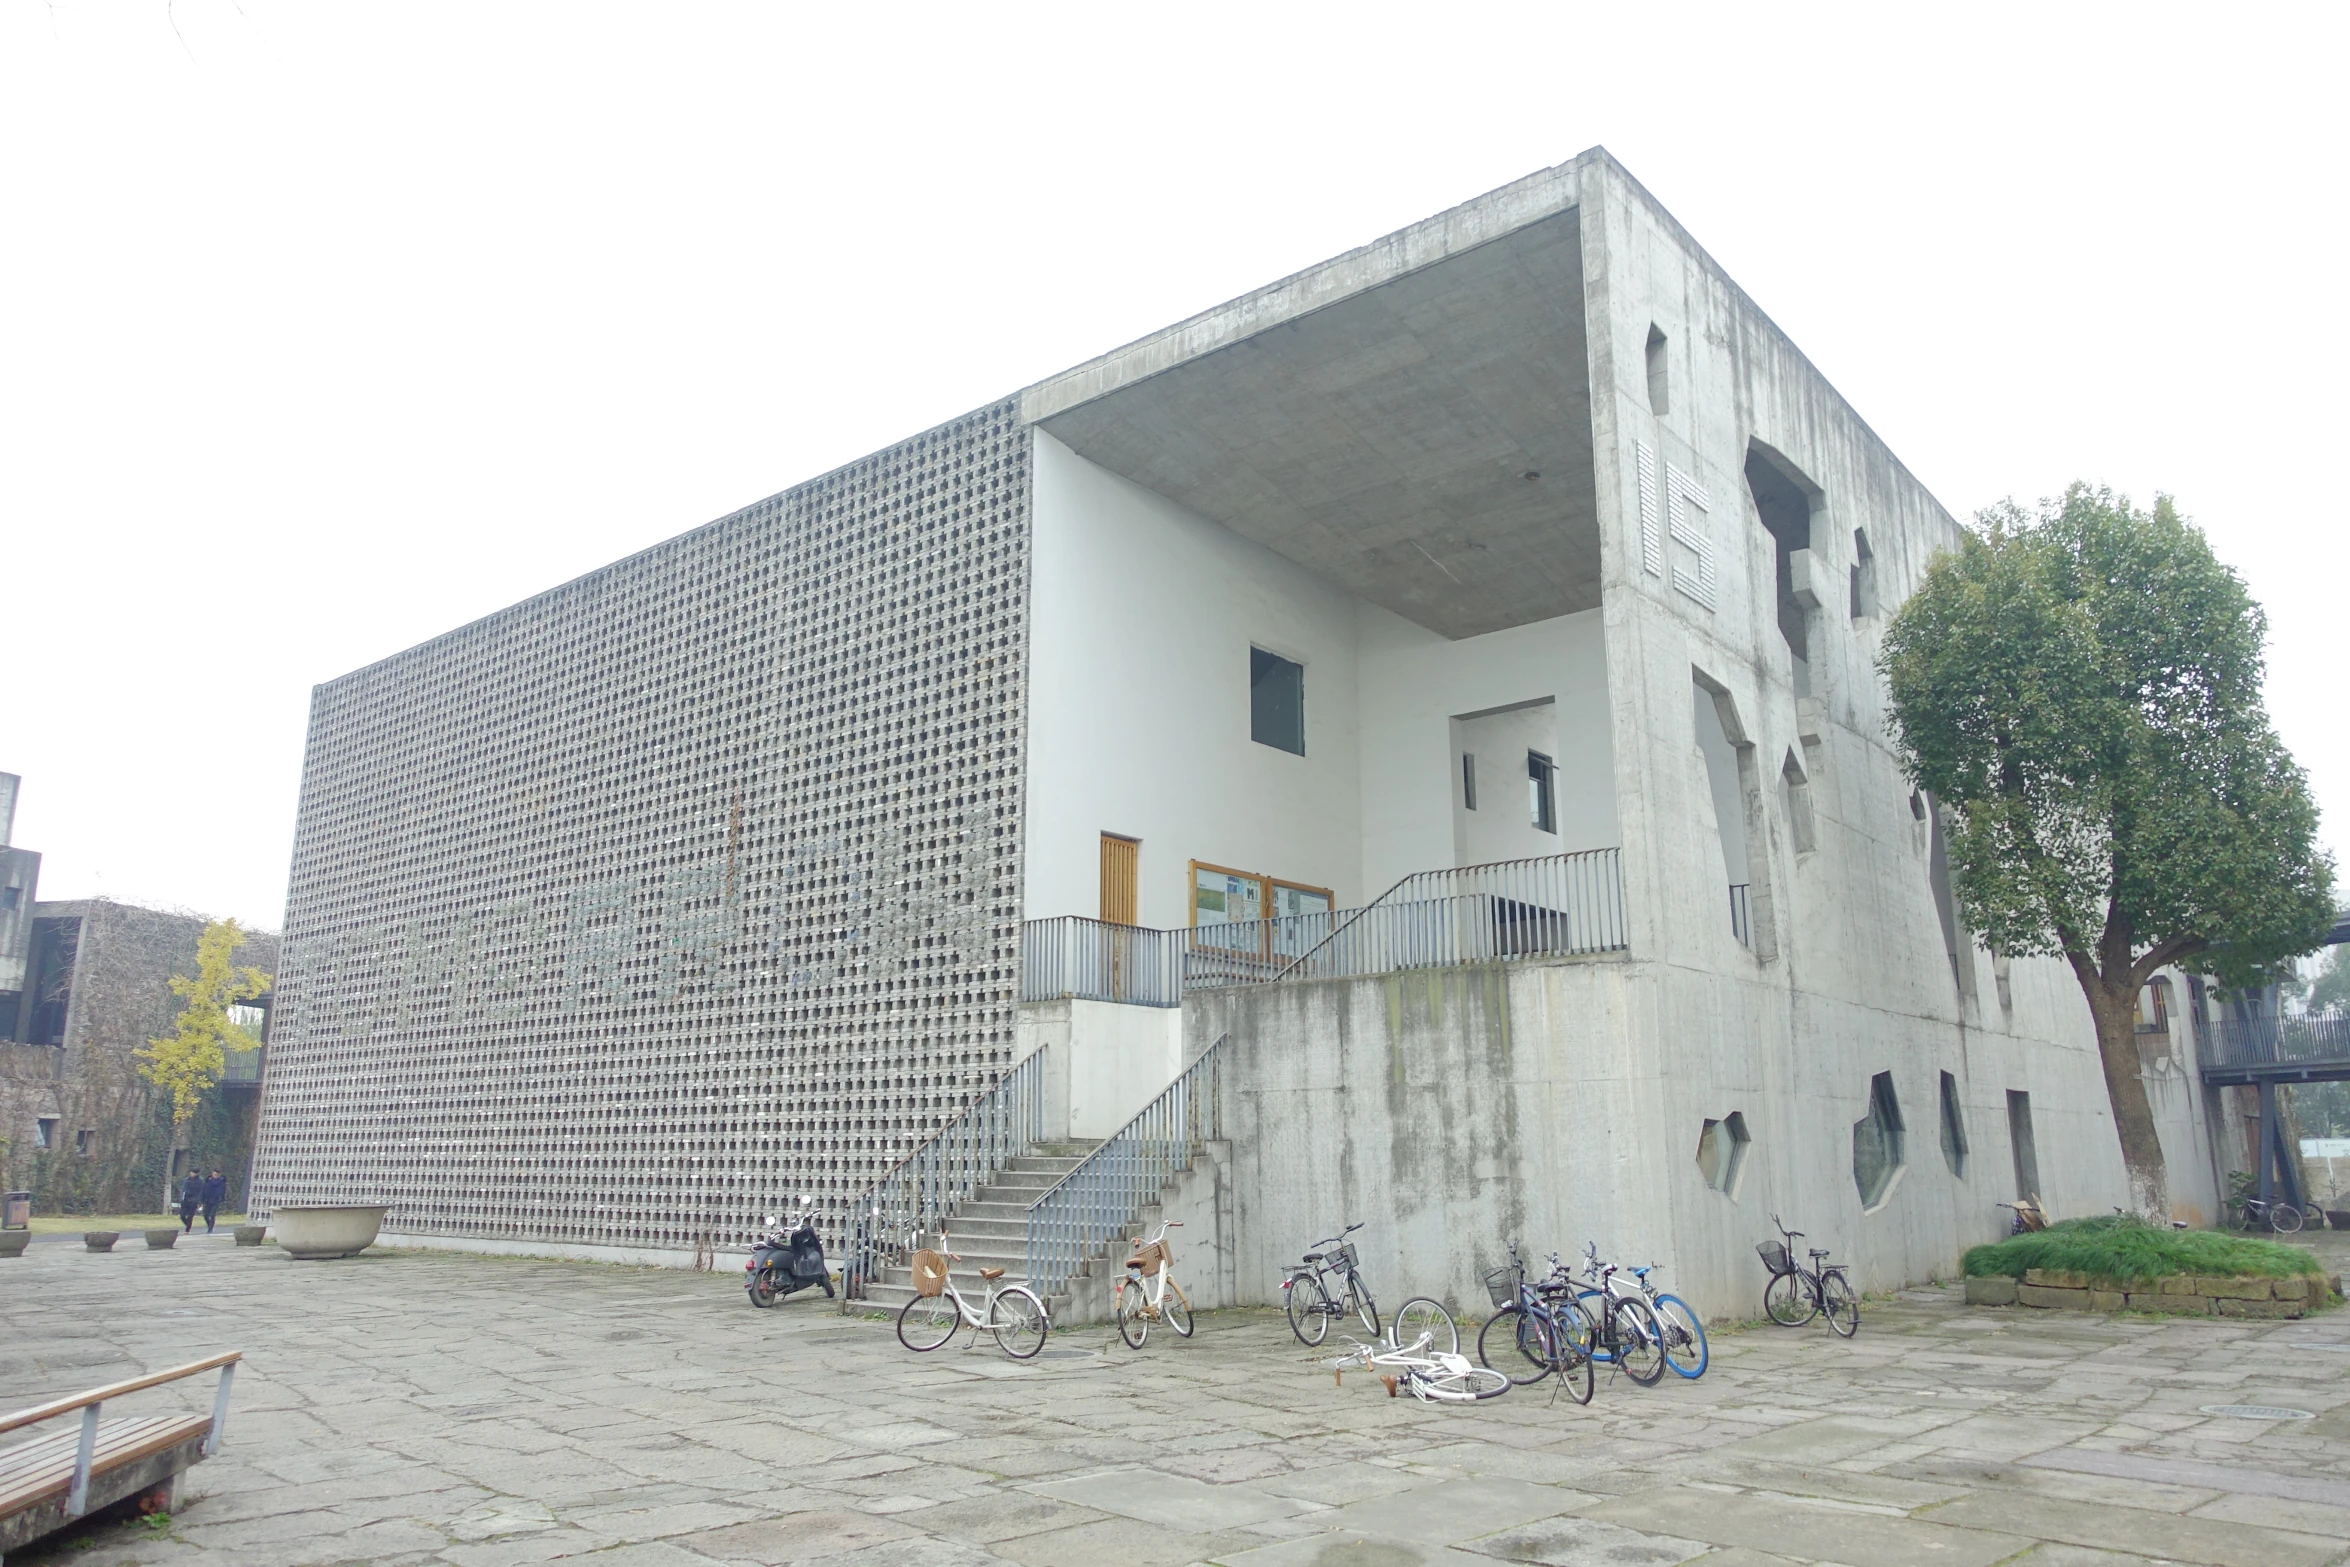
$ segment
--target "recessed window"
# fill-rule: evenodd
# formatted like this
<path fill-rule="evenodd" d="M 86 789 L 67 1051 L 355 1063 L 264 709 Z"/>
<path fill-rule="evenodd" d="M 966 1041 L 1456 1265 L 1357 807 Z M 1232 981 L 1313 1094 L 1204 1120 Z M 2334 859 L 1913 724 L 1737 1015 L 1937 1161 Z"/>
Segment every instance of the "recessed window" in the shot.
<path fill-rule="evenodd" d="M 20 908 L 22 889 L 15 886 L 0 888 L 0 910 L 14 910 Z"/>
<path fill-rule="evenodd" d="M 1783 762 L 1782 779 L 1786 815 L 1793 844 L 1798 853 L 1811 853 L 1817 848 L 1817 833 L 1807 774 L 1790 749 Z"/>
<path fill-rule="evenodd" d="M 1669 412 L 1670 404 L 1666 335 L 1652 323 L 1646 342 L 1646 374 L 1652 414 L 1662 416 Z"/>
<path fill-rule="evenodd" d="M 56 1133 L 59 1122 L 57 1117 L 38 1117 L 35 1124 L 35 1148 L 41 1150 L 52 1149 L 56 1144 Z"/>
<path fill-rule="evenodd" d="M 1720 1120 L 1708 1119 L 1703 1122 L 1696 1158 L 1702 1175 L 1710 1188 L 1733 1196 L 1750 1139 L 1741 1112 L 1734 1111 Z"/>
<path fill-rule="evenodd" d="M 2013 1167 L 2017 1197 L 2039 1203 L 2040 1189 L 2031 1107 L 2028 1092 L 2009 1090 L 2007 1094 Z"/>
<path fill-rule="evenodd" d="M 1858 620 L 1876 614 L 1875 562 L 1865 529 L 1856 528 L 1853 535 L 1855 562 L 1850 569 L 1850 593 L 1849 614 L 1851 619 Z"/>
<path fill-rule="evenodd" d="M 86 1158 L 95 1152 L 95 1129 L 91 1128 L 77 1129 L 75 1141 L 75 1153 Z"/>
<path fill-rule="evenodd" d="M 1904 1166 L 1904 1128 L 1891 1073 L 1878 1073 L 1872 1080 L 1867 1114 L 1853 1124 L 1853 1177 L 1864 1208 L 1874 1208 L 1886 1200 Z"/>
<path fill-rule="evenodd" d="M 1556 833 L 1555 764 L 1551 758 L 1541 753 L 1529 751 L 1527 755 L 1530 823 L 1536 829 L 1550 833 Z"/>
<path fill-rule="evenodd" d="M 1251 713 L 1253 741 L 1299 755 L 1305 755 L 1305 730 L 1303 712 L 1303 669 L 1300 664 L 1259 648 L 1251 648 Z"/>
<path fill-rule="evenodd" d="M 1477 810 L 1477 794 L 1475 760 L 1474 753 L 1464 752 L 1461 759 L 1463 795 L 1465 808 L 1471 811 Z"/>
<path fill-rule="evenodd" d="M 1945 1071 L 1940 1074 L 1941 1148 L 1947 1165 L 1954 1176 L 1963 1180 L 1966 1174 L 1968 1148 L 1963 1115 L 1959 1100 L 1957 1083 L 1952 1073 Z"/>

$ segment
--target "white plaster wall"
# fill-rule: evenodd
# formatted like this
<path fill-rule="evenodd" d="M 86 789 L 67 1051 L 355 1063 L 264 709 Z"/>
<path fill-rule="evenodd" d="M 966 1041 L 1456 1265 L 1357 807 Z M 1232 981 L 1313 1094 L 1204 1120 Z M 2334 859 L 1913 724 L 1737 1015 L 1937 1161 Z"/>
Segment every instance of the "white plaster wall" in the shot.
<path fill-rule="evenodd" d="M 1456 862 L 1465 866 L 1560 853 L 1558 834 L 1533 825 L 1527 754 L 1537 752 L 1555 759 L 1559 748 L 1555 703 L 1546 700 L 1528 706 L 1453 721 Z M 1473 811 L 1466 805 L 1463 756 L 1475 757 L 1478 803 Z"/>
<path fill-rule="evenodd" d="M 1542 846 L 1530 852 L 1557 853 L 1612 846 L 1618 842 L 1614 753 L 1608 708 L 1608 667 L 1600 612 L 1593 610 L 1454 642 L 1368 603 L 1359 605 L 1362 852 L 1361 884 L 1372 897 L 1406 875 L 1429 868 L 1482 862 L 1456 824 L 1460 783 L 1453 719 L 1548 698 L 1558 772 L 1559 834 L 1526 834 Z M 1524 819 L 1523 751 L 1511 777 L 1480 788 L 1499 807 L 1506 792 L 1512 819 Z"/>
<path fill-rule="evenodd" d="M 1072 999 L 1069 1050 L 1068 1136 L 1081 1139 L 1100 1139 L 1112 1135 L 1171 1083 L 1181 1068 L 1182 1035 L 1180 1010 Z"/>
<path fill-rule="evenodd" d="M 1341 905 L 1361 900 L 1356 714 L 1356 600 L 1309 571 L 1081 458 L 1040 430 L 1035 432 L 1025 916 L 1099 915 L 1099 835 L 1106 831 L 1140 839 L 1139 923 L 1166 929 L 1190 924 L 1185 865 L 1195 859 L 1332 889 Z M 1255 644 L 1304 664 L 1307 752 L 1303 758 L 1250 740 L 1250 647 Z M 1435 820 L 1446 823 L 1440 782 Z"/>

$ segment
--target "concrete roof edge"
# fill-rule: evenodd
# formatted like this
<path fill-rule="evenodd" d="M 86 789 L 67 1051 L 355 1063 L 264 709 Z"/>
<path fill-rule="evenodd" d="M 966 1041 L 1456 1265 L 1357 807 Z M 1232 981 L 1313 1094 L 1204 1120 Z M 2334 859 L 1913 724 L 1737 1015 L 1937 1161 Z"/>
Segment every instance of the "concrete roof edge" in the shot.
<path fill-rule="evenodd" d="M 1746 291 L 1656 196 L 1627 168 L 1603 148 L 1597 146 L 1576 160 L 1579 164 L 1587 160 L 1621 182 L 1628 193 L 1637 199 L 1743 304 L 1818 381 L 1851 418 L 1854 424 L 1956 529 L 1962 525 L 1933 491 L 1914 473 L 1833 382 L 1760 304 Z"/>
<path fill-rule="evenodd" d="M 1022 421 L 1035 423 L 1334 304 L 1579 206 L 1582 168 L 1597 161 L 1615 162 L 1596 146 L 1563 163 L 1537 171 L 1422 220 L 1171 325 L 1026 388 L 1018 396 Z"/>

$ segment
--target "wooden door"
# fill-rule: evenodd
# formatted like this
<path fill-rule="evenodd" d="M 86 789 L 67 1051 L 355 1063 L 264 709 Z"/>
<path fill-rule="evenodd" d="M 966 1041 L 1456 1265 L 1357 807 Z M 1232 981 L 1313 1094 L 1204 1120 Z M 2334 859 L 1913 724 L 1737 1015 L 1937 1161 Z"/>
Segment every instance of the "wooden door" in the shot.
<path fill-rule="evenodd" d="M 1103 922 L 1124 925 L 1138 924 L 1138 876 L 1139 844 L 1137 840 L 1104 833 L 1100 839 L 1100 917 Z"/>

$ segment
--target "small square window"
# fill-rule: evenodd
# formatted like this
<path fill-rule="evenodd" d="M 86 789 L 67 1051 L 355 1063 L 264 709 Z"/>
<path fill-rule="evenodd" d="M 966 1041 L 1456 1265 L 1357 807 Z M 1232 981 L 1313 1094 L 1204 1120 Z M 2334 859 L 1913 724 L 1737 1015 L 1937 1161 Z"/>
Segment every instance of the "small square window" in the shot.
<path fill-rule="evenodd" d="M 38 1117 L 35 1126 L 35 1149 L 46 1150 L 55 1148 L 58 1117 Z"/>
<path fill-rule="evenodd" d="M 1555 765 L 1552 759 L 1541 753 L 1529 751 L 1527 758 L 1529 785 L 1529 808 L 1531 825 L 1541 831 L 1556 834 Z"/>
<path fill-rule="evenodd" d="M 1253 741 L 1300 755 L 1306 754 L 1303 711 L 1303 670 L 1300 664 L 1259 648 L 1251 648 L 1251 724 Z"/>

